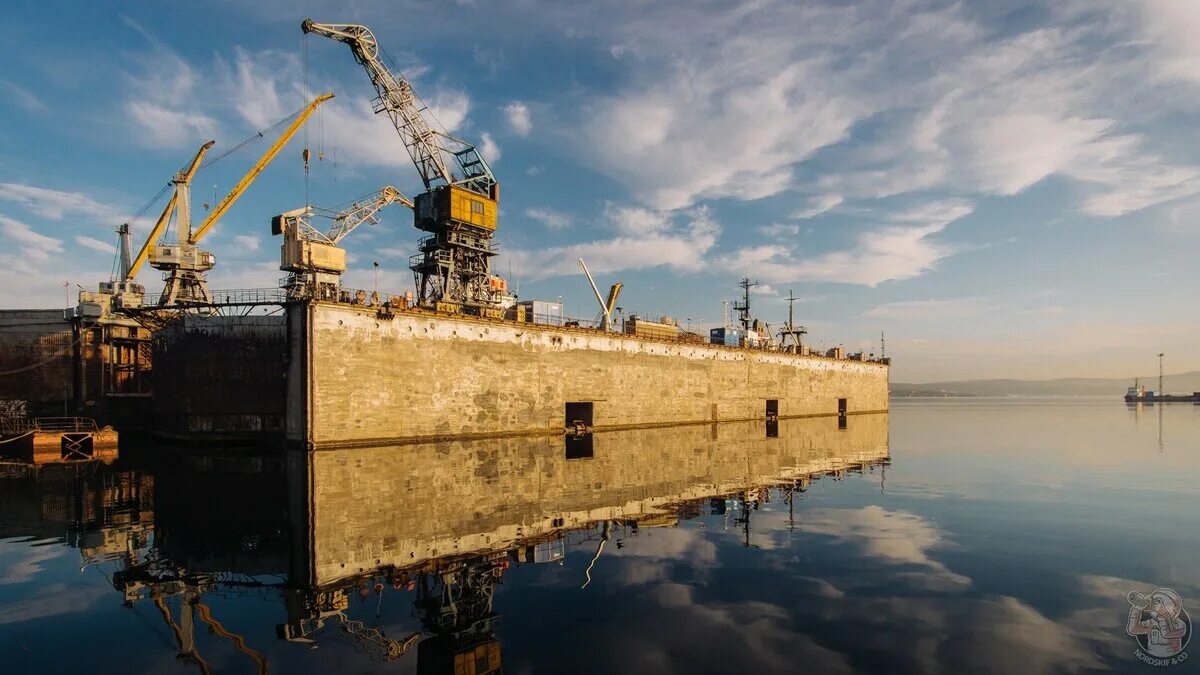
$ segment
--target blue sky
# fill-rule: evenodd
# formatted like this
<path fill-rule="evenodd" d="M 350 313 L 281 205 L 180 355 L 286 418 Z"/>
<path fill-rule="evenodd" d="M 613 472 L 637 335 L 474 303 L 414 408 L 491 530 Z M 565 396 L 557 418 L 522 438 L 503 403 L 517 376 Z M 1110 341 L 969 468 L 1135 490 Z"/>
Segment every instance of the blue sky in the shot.
<path fill-rule="evenodd" d="M 331 208 L 390 184 L 413 196 L 419 180 L 389 122 L 370 113 L 371 84 L 344 45 L 300 33 L 301 19 L 367 24 L 446 127 L 484 149 L 503 187 L 496 271 L 509 274 L 524 299 L 564 299 L 569 314 L 592 317 L 596 304 L 575 260 L 584 256 L 601 286 L 623 281 L 625 310 L 672 315 L 699 325 L 717 324 L 742 275 L 757 279 L 756 314 L 775 325 L 784 320 L 789 289 L 813 344 L 876 351 L 883 331 L 898 382 L 977 377 L 1132 376 L 1156 371 L 1156 352 L 1166 351 L 1169 372 L 1200 368 L 1196 257 L 1200 236 L 1200 160 L 1195 132 L 1200 96 L 1200 3 L 1167 0 L 1022 2 L 762 2 L 461 3 L 8 3 L 0 44 L 0 307 L 63 306 L 66 281 L 91 286 L 110 275 L 113 229 L 150 199 L 205 140 L 216 139 L 216 155 L 302 106 L 308 93 L 336 93 L 203 242 L 217 257 L 213 288 L 272 287 L 281 276 L 269 216 L 304 205 L 306 188 L 300 153 L 305 144 L 326 158 L 314 162 L 307 188 L 310 202 Z M 396 292 L 412 288 L 406 261 L 417 238 L 409 212 L 397 206 L 346 240 L 352 258 L 346 284 L 370 287 L 374 259 L 381 263 L 380 287 Z M 227 191 L 265 146 L 261 143 L 202 171 L 195 182 L 196 215 Z M 158 207 L 133 225 L 143 237 Z M 140 275 L 151 290 L 161 286 L 154 269 Z"/>

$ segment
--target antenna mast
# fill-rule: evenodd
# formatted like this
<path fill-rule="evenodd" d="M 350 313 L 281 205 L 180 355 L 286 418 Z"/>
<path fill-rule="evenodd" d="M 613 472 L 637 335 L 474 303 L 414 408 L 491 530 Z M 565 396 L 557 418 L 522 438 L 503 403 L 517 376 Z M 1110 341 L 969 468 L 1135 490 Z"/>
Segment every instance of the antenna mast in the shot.
<path fill-rule="evenodd" d="M 796 326 L 794 323 L 794 302 L 802 298 L 795 296 L 793 291 L 789 289 L 789 296 L 785 299 L 789 304 L 789 311 L 787 324 L 784 330 L 780 331 L 781 339 L 781 344 L 786 346 L 787 338 L 791 337 L 794 342 L 796 352 L 800 352 L 802 345 L 802 336 L 807 334 L 807 329 L 803 326 Z"/>
<path fill-rule="evenodd" d="M 739 284 L 743 291 L 743 299 L 741 303 L 735 302 L 733 306 L 734 311 L 739 312 L 739 320 L 742 325 L 744 330 L 749 331 L 751 326 L 750 303 L 750 288 L 760 285 L 758 281 L 751 282 L 748 277 L 744 277 Z"/>

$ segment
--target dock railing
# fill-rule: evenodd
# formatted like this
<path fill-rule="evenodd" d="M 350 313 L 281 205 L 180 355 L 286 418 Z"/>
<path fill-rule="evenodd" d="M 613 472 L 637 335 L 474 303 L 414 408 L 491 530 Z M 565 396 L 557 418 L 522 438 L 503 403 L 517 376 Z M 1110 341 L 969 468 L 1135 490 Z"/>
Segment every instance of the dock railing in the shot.
<path fill-rule="evenodd" d="M 242 305 L 265 304 L 282 304 L 287 300 L 285 288 L 250 288 L 248 289 L 222 289 L 210 291 L 212 303 L 216 305 Z"/>
<path fill-rule="evenodd" d="M 290 298 L 288 288 L 268 288 L 215 290 L 211 292 L 213 305 L 245 305 L 285 304 L 291 301 L 315 299 L 377 309 L 383 313 L 414 309 L 412 292 L 394 293 L 378 290 L 358 289 L 344 286 L 337 290 L 336 297 L 312 298 L 309 294 L 293 292 Z M 744 349 L 797 354 L 795 347 L 785 348 L 766 342 L 761 346 L 732 346 L 710 343 L 706 334 L 688 330 L 677 324 L 678 335 L 674 337 L 628 332 L 626 324 L 636 317 L 659 316 L 651 313 L 631 313 L 618 319 L 614 318 L 610 323 L 609 332 L 641 338 L 689 344 L 702 344 L 731 349 Z M 570 317 L 563 314 L 537 314 L 523 313 L 524 322 L 567 329 L 600 330 L 602 325 L 595 317 L 585 318 Z M 813 350 L 801 355 L 813 358 L 849 360 L 889 364 L 889 359 L 864 354 L 846 355 L 839 358 Z M 504 321 L 516 321 L 518 315 L 514 307 L 504 311 Z M 467 308 L 461 308 L 455 313 L 472 314 Z M 429 307 L 418 311 L 431 311 Z"/>
<path fill-rule="evenodd" d="M 68 433 L 95 433 L 99 431 L 98 426 L 94 419 L 85 417 L 41 417 L 33 419 L 33 430 L 41 432 Z"/>

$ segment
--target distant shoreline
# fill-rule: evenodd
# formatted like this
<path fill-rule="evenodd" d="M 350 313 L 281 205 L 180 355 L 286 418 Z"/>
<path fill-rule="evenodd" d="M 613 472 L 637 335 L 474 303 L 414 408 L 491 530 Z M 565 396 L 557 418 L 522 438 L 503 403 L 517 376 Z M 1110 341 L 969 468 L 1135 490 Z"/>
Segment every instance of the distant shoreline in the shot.
<path fill-rule="evenodd" d="M 1151 376 L 1120 378 L 1061 378 L 1042 380 L 1027 380 L 1007 378 L 942 381 L 917 383 L 891 382 L 889 386 L 891 398 L 955 398 L 990 397 L 1025 397 L 1029 396 L 1067 398 L 1089 397 L 1122 399 L 1127 391 L 1136 381 L 1147 389 L 1160 390 L 1158 378 L 1156 374 Z M 1200 370 L 1164 375 L 1161 389 L 1167 393 L 1175 392 L 1186 395 L 1200 390 Z"/>
<path fill-rule="evenodd" d="M 948 392 L 931 392 L 927 393 L 889 393 L 889 399 L 1058 399 L 1081 400 L 1123 400 L 1121 395 L 1069 394 L 972 394 Z"/>

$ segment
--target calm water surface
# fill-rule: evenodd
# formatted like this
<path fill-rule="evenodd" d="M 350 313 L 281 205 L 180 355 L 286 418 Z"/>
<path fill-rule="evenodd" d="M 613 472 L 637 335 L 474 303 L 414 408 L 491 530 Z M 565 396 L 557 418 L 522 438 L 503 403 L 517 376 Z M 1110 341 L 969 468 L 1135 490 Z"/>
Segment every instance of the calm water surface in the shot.
<path fill-rule="evenodd" d="M 257 457 L 223 453 L 185 458 L 159 451 L 125 454 L 113 465 L 46 466 L 34 471 L 6 465 L 0 478 L 0 673 L 272 673 L 881 672 L 1156 672 L 1134 659 L 1135 642 L 1125 634 L 1129 592 L 1172 587 L 1189 607 L 1200 608 L 1200 408 L 1188 405 L 1135 409 L 1114 401 L 952 400 L 895 402 L 890 416 L 851 417 L 845 431 L 833 420 L 784 421 L 776 431 L 757 424 L 601 435 L 565 448 L 561 439 L 514 440 Z M 1200 654 L 1192 662 L 1164 671 L 1195 672 Z"/>

